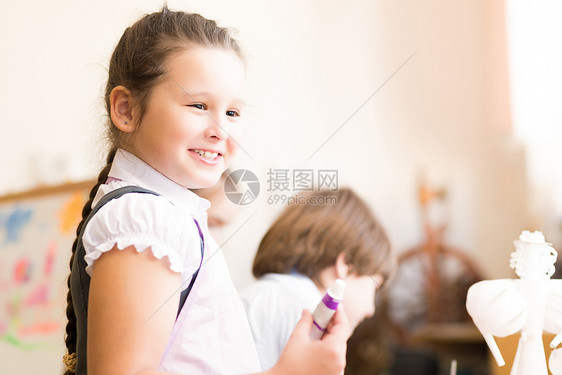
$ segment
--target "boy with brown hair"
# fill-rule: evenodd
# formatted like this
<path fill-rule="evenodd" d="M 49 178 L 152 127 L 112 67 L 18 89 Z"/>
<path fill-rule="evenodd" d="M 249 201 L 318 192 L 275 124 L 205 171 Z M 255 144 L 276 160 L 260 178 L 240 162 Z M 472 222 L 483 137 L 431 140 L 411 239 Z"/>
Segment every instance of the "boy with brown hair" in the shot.
<path fill-rule="evenodd" d="M 364 201 L 348 187 L 335 191 L 317 191 L 299 195 L 293 201 L 298 203 L 287 207 L 272 225 L 261 241 L 253 263 L 253 274 L 258 280 L 244 290 L 241 294 L 263 369 L 268 369 L 275 364 L 304 308 L 313 309 L 327 289 L 338 278 L 346 281 L 347 286 L 342 305 L 353 329 L 363 320 L 374 314 L 375 293 L 389 277 L 395 266 L 395 261 L 388 238 L 384 230 Z"/>

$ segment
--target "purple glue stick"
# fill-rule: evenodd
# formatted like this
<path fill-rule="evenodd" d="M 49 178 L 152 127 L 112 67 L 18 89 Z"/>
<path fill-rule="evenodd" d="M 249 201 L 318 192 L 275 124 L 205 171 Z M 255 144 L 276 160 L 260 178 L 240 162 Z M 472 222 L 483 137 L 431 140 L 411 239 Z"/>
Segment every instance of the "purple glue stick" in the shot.
<path fill-rule="evenodd" d="M 313 325 L 310 334 L 310 338 L 314 340 L 320 340 L 324 334 L 329 323 L 336 311 L 339 304 L 343 299 L 343 295 L 346 284 L 344 280 L 338 279 L 328 290 L 316 307 L 313 313 Z"/>

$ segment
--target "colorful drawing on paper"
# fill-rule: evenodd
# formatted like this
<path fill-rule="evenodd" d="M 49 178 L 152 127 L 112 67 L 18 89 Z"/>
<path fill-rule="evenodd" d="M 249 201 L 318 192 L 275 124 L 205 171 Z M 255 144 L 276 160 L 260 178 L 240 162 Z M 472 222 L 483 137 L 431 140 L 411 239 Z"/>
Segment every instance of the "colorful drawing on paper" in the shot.
<path fill-rule="evenodd" d="M 22 350 L 29 351 L 59 346 L 63 340 L 64 334 L 68 266 L 75 229 L 81 217 L 81 209 L 86 199 L 84 191 L 77 191 L 15 202 L 0 204 L 0 340 Z"/>
<path fill-rule="evenodd" d="M 63 234 L 67 234 L 73 232 L 76 228 L 81 217 L 82 209 L 84 205 L 84 199 L 83 195 L 79 192 L 74 192 L 70 197 L 64 204 L 59 214 L 60 229 Z"/>
<path fill-rule="evenodd" d="M 6 243 L 11 242 L 17 242 L 20 238 L 22 230 L 25 226 L 30 220 L 32 215 L 32 211 L 27 209 L 15 208 L 10 212 L 6 215 L 2 221 L 2 226 L 5 231 L 5 236 L 4 240 Z"/>

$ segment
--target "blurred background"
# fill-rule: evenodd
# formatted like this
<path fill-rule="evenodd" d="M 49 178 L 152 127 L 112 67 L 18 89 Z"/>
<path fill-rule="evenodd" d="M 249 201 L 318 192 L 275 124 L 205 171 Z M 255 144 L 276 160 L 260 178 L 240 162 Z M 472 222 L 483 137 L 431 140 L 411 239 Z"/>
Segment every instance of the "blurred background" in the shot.
<path fill-rule="evenodd" d="M 562 97 L 562 4 L 556 1 L 490 0 L 346 0 L 264 2 L 259 0 L 167 1 L 171 9 L 197 12 L 235 30 L 248 59 L 248 85 L 245 138 L 233 169 L 250 169 L 259 179 L 261 191 L 255 201 L 241 207 L 235 219 L 215 234 L 223 248 L 236 286 L 241 289 L 252 281 L 250 266 L 259 240 L 284 205 L 277 198 L 294 194 L 295 189 L 281 190 L 272 187 L 272 176 L 281 171 L 336 171 L 338 187 L 353 187 L 369 204 L 385 227 L 402 262 L 395 285 L 385 292 L 376 310 L 396 324 L 385 367 L 392 366 L 395 348 L 411 345 L 412 330 L 465 321 L 463 288 L 478 279 L 515 277 L 507 264 L 513 243 L 522 230 L 541 230 L 559 250 L 562 243 Z M 103 91 L 110 54 L 125 28 L 146 13 L 158 10 L 163 2 L 148 0 L 99 1 L 95 2 L 61 0 L 45 1 L 0 2 L 0 197 L 0 268 L 0 373 L 11 374 L 57 373 L 61 367 L 63 311 L 60 301 L 70 248 L 57 249 L 24 241 L 14 246 L 14 220 L 22 227 L 30 216 L 17 193 L 95 179 L 105 157 Z M 441 273 L 454 275 L 432 292 L 457 286 L 459 292 L 431 307 L 424 296 L 430 285 L 422 264 L 429 248 L 446 257 Z M 383 350 L 362 341 L 375 342 L 375 322 L 368 322 L 350 355 L 355 374 L 378 373 L 370 360 Z M 47 313 L 52 317 L 50 325 L 19 332 L 23 302 L 43 308 L 25 317 L 30 324 Z M 477 335 L 465 332 L 462 325 L 453 325 L 448 340 L 482 346 Z M 46 258 L 61 266 L 49 274 L 48 285 L 36 280 Z M 461 312 L 443 317 L 442 304 L 460 306 Z M 466 367 L 464 374 L 483 374 L 486 370 Z M 436 335 L 425 330 L 421 341 L 432 341 Z M 436 357 L 442 370 L 451 357 Z M 67 206 L 67 213 L 77 212 L 77 204 Z M 38 253 L 45 256 L 33 266 Z"/>

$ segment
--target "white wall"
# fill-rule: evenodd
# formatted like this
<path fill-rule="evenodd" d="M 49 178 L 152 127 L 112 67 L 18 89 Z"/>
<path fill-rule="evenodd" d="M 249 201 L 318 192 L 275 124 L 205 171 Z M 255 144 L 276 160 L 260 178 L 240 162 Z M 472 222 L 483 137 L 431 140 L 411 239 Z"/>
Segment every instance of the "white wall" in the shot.
<path fill-rule="evenodd" d="M 512 241 L 527 224 L 524 152 L 507 135 L 496 131 L 490 118 L 487 81 L 489 54 L 486 43 L 488 28 L 486 1 L 407 0 L 391 1 L 352 0 L 263 2 L 257 0 L 168 2 L 169 7 L 199 12 L 239 31 L 239 37 L 248 55 L 250 112 L 247 118 L 247 135 L 237 165 L 254 171 L 262 182 L 262 192 L 257 202 L 243 209 L 236 221 L 219 235 L 219 243 L 230 237 L 224 248 L 234 281 L 239 288 L 252 280 L 249 271 L 252 257 L 261 236 L 282 206 L 267 205 L 266 174 L 269 168 L 338 169 L 340 186 L 352 186 L 367 200 L 386 227 L 397 250 L 402 250 L 423 241 L 416 198 L 417 177 L 424 172 L 430 184 L 448 189 L 451 218 L 447 240 L 477 257 L 490 277 L 511 276 L 507 264 Z M 103 159 L 102 126 L 104 119 L 102 101 L 105 70 L 112 49 L 124 28 L 145 12 L 159 9 L 160 1 L 122 1 L 74 2 L 59 0 L 10 2 L 0 4 L 0 163 L 1 168 L 0 193 L 30 188 L 42 183 L 57 183 L 94 177 Z M 0 345 L 0 362 L 4 364 L 6 349 Z"/>
<path fill-rule="evenodd" d="M 556 245 L 562 243 L 562 107 L 559 102 L 562 94 L 562 49 L 558 47 L 562 44 L 562 25 L 559 21 L 559 16 L 562 12 L 562 2 L 543 0 L 530 3 L 519 0 L 507 0 L 507 16 L 511 85 L 514 113 L 513 123 L 515 133 L 526 145 L 530 152 L 527 161 L 531 192 L 530 208 L 534 218 L 544 231 L 548 239 Z"/>

